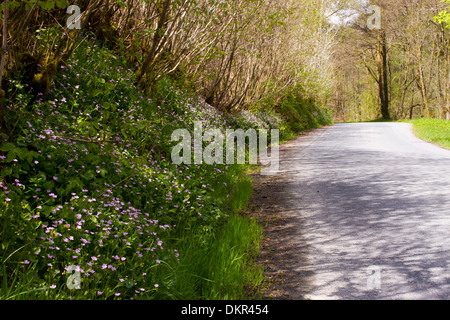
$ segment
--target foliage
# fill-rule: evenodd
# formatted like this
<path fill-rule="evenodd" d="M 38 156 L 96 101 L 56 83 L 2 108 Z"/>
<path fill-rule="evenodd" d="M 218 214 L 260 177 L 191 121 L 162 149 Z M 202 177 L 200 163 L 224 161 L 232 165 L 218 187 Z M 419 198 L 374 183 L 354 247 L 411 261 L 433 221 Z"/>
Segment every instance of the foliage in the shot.
<path fill-rule="evenodd" d="M 176 248 L 165 245 L 163 238 L 170 238 L 188 231 L 194 234 L 212 230 L 219 220 L 225 217 L 226 203 L 235 178 L 228 174 L 228 167 L 193 166 L 175 167 L 166 157 L 169 147 L 167 135 L 178 127 L 191 127 L 192 121 L 202 119 L 210 121 L 210 126 L 222 124 L 210 119 L 221 118 L 212 108 L 188 98 L 165 83 L 165 89 L 161 88 L 159 100 L 144 98 L 144 93 L 133 85 L 133 73 L 122 66 L 121 59 L 88 40 L 57 76 L 48 100 L 40 99 L 29 105 L 30 96 L 18 80 L 10 81 L 9 91 L 14 92 L 8 104 L 11 111 L 7 129 L 12 133 L 9 141 L 2 144 L 2 192 L 1 196 L 2 250 L 4 259 L 9 258 L 4 271 L 9 273 L 18 266 L 25 270 L 31 265 L 37 276 L 48 287 L 56 287 L 54 298 L 94 298 L 99 291 L 103 297 L 139 297 L 145 287 L 146 297 L 164 291 L 165 279 L 158 271 L 163 263 L 174 266 L 179 262 Z M 69 265 L 81 266 L 83 291 L 64 290 Z"/>
<path fill-rule="evenodd" d="M 346 25 L 341 25 L 336 28 L 339 40 L 334 57 L 335 82 L 329 105 L 333 117 L 341 121 L 362 121 L 375 119 L 386 115 L 386 105 L 389 104 L 388 112 L 393 120 L 419 117 L 445 119 L 449 109 L 450 93 L 448 89 L 449 75 L 449 27 L 448 1 L 416 0 L 380 0 L 376 3 L 381 9 L 381 29 L 370 30 L 367 26 L 368 15 L 361 14 L 353 19 Z M 361 11 L 365 11 L 371 3 L 360 3 Z M 380 114 L 380 109 L 384 110 L 384 114 Z"/>
<path fill-rule="evenodd" d="M 286 122 L 274 112 L 250 111 L 232 115 L 222 114 L 200 99 L 194 99 L 175 87 L 169 79 L 162 79 L 152 97 L 147 99 L 142 89 L 136 87 L 134 74 L 120 57 L 88 37 L 78 47 L 66 65 L 61 66 L 46 100 L 42 95 L 33 96 L 33 89 L 19 78 L 9 80 L 6 125 L 8 136 L 1 145 L 1 221 L 3 290 L 1 298 L 77 299 L 209 297 L 243 297 L 243 288 L 252 278 L 243 278 L 244 254 L 258 234 L 255 223 L 239 217 L 228 218 L 230 212 L 240 212 L 246 205 L 251 195 L 252 184 L 241 166 L 175 165 L 167 158 L 171 148 L 170 135 L 175 128 L 193 128 L 193 121 L 202 121 L 205 128 L 277 128 Z M 223 265 L 206 265 L 199 276 L 208 284 L 221 273 L 226 274 L 220 267 L 232 268 L 238 279 L 217 280 L 220 290 L 213 286 L 200 287 L 193 293 L 191 286 L 181 287 L 177 279 L 187 272 L 185 268 L 196 268 L 187 257 L 203 255 L 205 260 L 214 255 Z M 81 290 L 71 290 L 66 283 L 73 272 L 72 265 L 81 273 Z M 216 245 L 224 246 L 230 241 L 237 241 L 236 232 L 247 239 L 241 243 L 247 249 L 234 245 L 211 251 Z M 255 282 L 260 282 L 261 272 L 250 271 Z M 195 241 L 206 241 L 202 247 L 188 247 Z M 229 252 L 237 249 L 235 258 L 229 261 Z M 247 222 L 253 227 L 244 231 Z M 236 292 L 235 281 L 241 282 Z"/>
<path fill-rule="evenodd" d="M 330 87 L 331 74 L 328 61 L 333 35 L 324 31 L 325 22 L 324 13 L 331 0 L 319 7 L 312 1 L 271 0 L 267 1 L 241 0 L 157 1 L 102 1 L 92 0 L 80 2 L 82 29 L 71 30 L 65 25 L 69 16 L 66 12 L 68 1 L 9 1 L 8 27 L 11 35 L 8 41 L 14 45 L 7 48 L 5 70 L 8 76 L 20 71 L 25 73 L 47 92 L 53 84 L 53 79 L 60 66 L 65 64 L 76 48 L 76 43 L 89 31 L 111 48 L 123 50 L 125 59 L 136 75 L 138 82 L 150 92 L 155 90 L 155 84 L 161 79 L 170 77 L 183 81 L 197 91 L 209 103 L 222 110 L 233 111 L 251 106 L 268 97 L 275 99 L 288 88 L 300 84 L 308 87 L 317 98 L 325 93 Z"/>
<path fill-rule="evenodd" d="M 438 15 L 434 17 L 434 21 L 440 24 L 445 24 L 445 25 L 447 29 L 450 28 L 450 13 L 446 10 L 441 10 Z M 441 0 L 442 2 L 448 4 L 446 5 L 450 5 L 450 1 L 448 0 Z"/>
<path fill-rule="evenodd" d="M 195 239 L 186 239 L 183 244 L 183 251 L 186 256 L 186 264 L 180 265 L 178 283 L 178 287 L 190 288 L 190 291 L 200 293 L 201 298 L 209 300 L 226 299 L 241 299 L 248 296 L 248 279 L 253 279 L 253 286 L 259 286 L 263 280 L 263 271 L 261 267 L 252 263 L 259 251 L 259 244 L 262 239 L 262 227 L 256 221 L 234 214 L 218 234 L 206 234 L 202 241 Z M 184 299 L 191 297 L 180 297 Z"/>
<path fill-rule="evenodd" d="M 272 57 L 276 56 L 275 42 L 256 45 L 256 39 L 249 30 L 260 20 L 251 20 L 259 14 L 271 14 L 270 24 L 258 26 L 275 38 L 287 27 L 283 20 L 290 16 L 288 3 L 276 10 L 258 1 L 229 1 L 214 3 L 219 15 L 208 14 L 207 5 L 212 1 L 133 1 L 83 1 L 83 30 L 68 30 L 65 26 L 66 17 L 62 1 L 9 1 L 9 42 L 13 45 L 7 48 L 4 84 L 5 98 L 0 105 L 0 226 L 1 248 L 0 255 L 1 299 L 102 299 L 245 298 L 249 286 L 257 285 L 261 279 L 261 270 L 251 265 L 262 230 L 254 221 L 238 215 L 250 199 L 252 184 L 241 165 L 175 165 L 170 161 L 171 133 L 178 128 L 192 129 L 194 121 L 201 121 L 204 128 L 281 129 L 282 138 L 329 121 L 326 114 L 303 91 L 288 96 L 280 109 L 261 104 L 264 98 L 279 101 L 279 94 L 297 82 L 308 82 L 302 75 L 315 73 L 311 65 L 307 73 L 299 72 L 303 65 L 297 65 L 293 76 L 291 64 L 284 66 L 276 82 L 279 62 L 257 69 L 268 56 L 261 55 L 269 46 Z M 151 18 L 165 3 L 170 5 L 170 18 L 158 23 Z M 74 289 L 67 284 L 74 274 L 80 274 L 81 289 Z M 209 104 L 206 88 L 220 83 L 219 90 L 213 90 L 215 105 Z M 145 24 L 125 19 L 134 9 L 137 17 L 145 17 Z M 159 51 L 147 52 L 153 43 Z M 194 278 L 202 280 L 193 286 L 189 282 Z M 250 67 L 239 75 L 242 65 Z M 185 78 L 187 90 L 180 89 Z M 202 30 L 201 34 L 191 34 L 192 30 Z M 143 69 L 146 58 L 150 63 Z M 175 47 L 180 43 L 189 47 Z"/>
<path fill-rule="evenodd" d="M 332 120 L 330 115 L 326 109 L 318 105 L 314 100 L 306 98 L 302 95 L 300 90 L 298 91 L 293 91 L 285 96 L 281 103 L 280 112 L 284 115 L 288 122 L 288 126 L 294 133 L 298 133 L 331 124 Z"/>

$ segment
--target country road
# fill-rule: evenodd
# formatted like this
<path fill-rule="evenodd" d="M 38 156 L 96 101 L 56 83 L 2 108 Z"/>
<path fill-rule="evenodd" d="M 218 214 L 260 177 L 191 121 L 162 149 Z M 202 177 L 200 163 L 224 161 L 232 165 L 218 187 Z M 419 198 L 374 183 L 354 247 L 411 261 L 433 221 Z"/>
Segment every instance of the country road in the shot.
<path fill-rule="evenodd" d="M 410 124 L 400 123 L 358 123 L 354 124 L 339 124 L 317 130 L 281 147 L 280 173 L 270 181 L 262 181 L 261 188 L 254 197 L 262 201 L 261 211 L 271 213 L 267 243 L 263 255 L 270 272 L 284 279 L 277 285 L 283 297 L 289 299 L 450 299 L 450 151 L 422 141 L 415 137 Z"/>

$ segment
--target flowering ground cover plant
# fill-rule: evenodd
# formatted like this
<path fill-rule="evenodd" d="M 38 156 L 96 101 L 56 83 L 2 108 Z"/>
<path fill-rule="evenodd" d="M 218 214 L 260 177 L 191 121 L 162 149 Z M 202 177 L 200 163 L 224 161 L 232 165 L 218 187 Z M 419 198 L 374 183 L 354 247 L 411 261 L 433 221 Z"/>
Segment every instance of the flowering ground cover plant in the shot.
<path fill-rule="evenodd" d="M 230 213 L 243 207 L 250 194 L 251 184 L 243 174 L 242 166 L 210 165 L 173 165 L 170 160 L 170 135 L 175 129 L 190 127 L 194 121 L 203 121 L 205 129 L 233 127 L 238 122 L 244 128 L 277 125 L 282 121 L 270 115 L 268 122 L 256 115 L 225 116 L 203 101 L 191 97 L 165 79 L 159 82 L 158 96 L 149 98 L 136 84 L 133 71 L 126 68 L 124 61 L 109 50 L 98 46 L 94 40 L 86 38 L 77 48 L 71 59 L 61 66 L 48 95 L 34 94 L 30 87 L 19 80 L 10 80 L 7 122 L 12 128 L 11 133 L 3 138 L 0 155 L 1 177 L 0 183 L 1 257 L 2 288 L 0 298 L 63 299 L 147 299 L 229 297 L 242 297 L 244 282 L 237 292 L 235 286 L 227 284 L 228 279 L 214 280 L 213 276 L 230 270 L 216 270 L 214 266 L 200 266 L 189 261 L 190 257 L 198 257 L 222 251 L 222 256 L 214 259 L 219 266 L 221 259 L 232 259 L 233 250 L 245 250 L 246 254 L 255 249 L 254 242 L 261 229 L 254 224 L 237 235 L 230 230 L 217 233 L 218 228 L 226 222 Z M 246 262 L 242 251 L 236 251 L 235 261 L 243 261 L 242 266 L 236 263 L 235 274 L 242 274 L 240 281 L 247 277 L 242 269 Z M 217 247 L 218 237 L 226 237 L 228 233 L 239 243 L 222 241 L 222 247 Z M 242 218 L 227 227 L 248 225 L 248 221 Z M 252 273 L 258 283 L 261 279 L 261 272 Z M 237 185 L 244 194 L 232 195 Z"/>

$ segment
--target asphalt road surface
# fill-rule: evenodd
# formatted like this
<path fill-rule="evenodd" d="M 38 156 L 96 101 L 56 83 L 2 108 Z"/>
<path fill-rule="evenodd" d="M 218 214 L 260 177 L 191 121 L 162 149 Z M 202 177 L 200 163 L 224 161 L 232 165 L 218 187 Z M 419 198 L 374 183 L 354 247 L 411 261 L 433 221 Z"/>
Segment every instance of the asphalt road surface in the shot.
<path fill-rule="evenodd" d="M 415 137 L 410 124 L 398 123 L 360 123 L 355 124 L 339 124 L 318 130 L 294 143 L 289 157 L 281 159 L 280 167 L 281 173 L 290 178 L 285 182 L 283 206 L 290 209 L 295 216 L 294 226 L 295 232 L 288 240 L 290 249 L 296 252 L 297 260 L 291 262 L 290 269 L 297 279 L 291 283 L 290 299 L 385 299 L 450 299 L 450 151 L 425 142 Z"/>

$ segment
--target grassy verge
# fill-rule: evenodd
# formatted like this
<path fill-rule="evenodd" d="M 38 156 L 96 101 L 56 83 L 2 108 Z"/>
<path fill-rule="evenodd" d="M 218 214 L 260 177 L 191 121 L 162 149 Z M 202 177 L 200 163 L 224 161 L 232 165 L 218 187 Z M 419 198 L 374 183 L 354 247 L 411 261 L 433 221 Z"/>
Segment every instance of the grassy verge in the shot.
<path fill-rule="evenodd" d="M 404 122 L 413 123 L 413 130 L 416 135 L 421 139 L 438 145 L 442 147 L 450 149 L 450 122 L 445 120 L 437 119 L 418 119 L 416 120 L 408 120 Z"/>
<path fill-rule="evenodd" d="M 253 219 L 237 215 L 232 215 L 225 225 L 217 232 L 205 234 L 202 238 L 192 238 L 188 235 L 183 239 L 181 249 L 184 253 L 184 259 L 183 264 L 179 265 L 177 271 L 177 282 L 174 292 L 190 293 L 186 295 L 179 295 L 180 299 L 191 299 L 193 295 L 200 299 L 214 300 L 221 299 L 244 299 L 252 298 L 253 289 L 263 282 L 264 277 L 262 268 L 254 263 L 254 259 L 258 253 L 259 242 L 262 238 L 262 227 Z"/>

